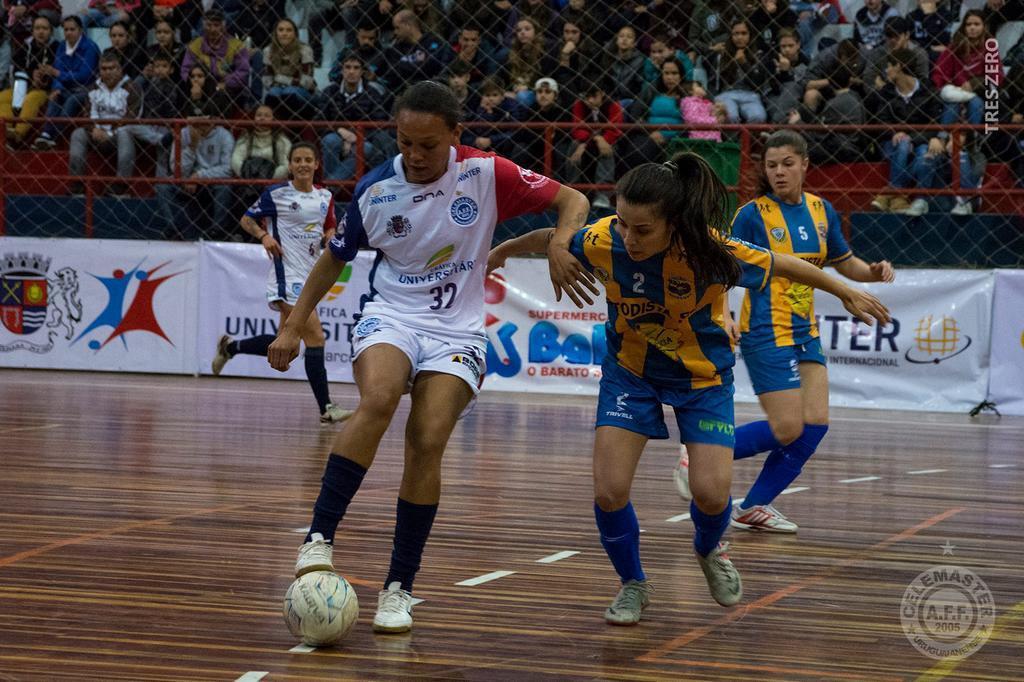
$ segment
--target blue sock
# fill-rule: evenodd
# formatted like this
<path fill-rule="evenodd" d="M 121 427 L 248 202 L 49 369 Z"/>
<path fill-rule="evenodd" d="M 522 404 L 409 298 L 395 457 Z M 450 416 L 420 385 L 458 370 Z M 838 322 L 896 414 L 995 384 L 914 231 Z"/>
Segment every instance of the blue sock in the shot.
<path fill-rule="evenodd" d="M 424 505 L 411 503 L 399 498 L 397 504 L 396 523 L 393 544 L 393 549 L 388 574 L 384 584 L 385 589 L 394 581 L 400 582 L 403 590 L 411 592 L 416 574 L 420 567 L 420 562 L 439 504 Z"/>
<path fill-rule="evenodd" d="M 769 504 L 799 476 L 803 466 L 815 451 L 828 429 L 828 425 L 819 425 L 805 424 L 804 429 L 799 438 L 788 445 L 775 448 L 766 460 L 761 472 L 746 496 L 741 507 L 747 509 L 757 505 Z"/>
<path fill-rule="evenodd" d="M 731 496 L 727 505 L 720 513 L 713 515 L 703 513 L 691 499 L 690 509 L 691 518 L 695 527 L 694 548 L 701 556 L 706 557 L 717 546 L 729 524 L 732 505 Z"/>
<path fill-rule="evenodd" d="M 309 533 L 304 542 L 309 542 L 313 533 L 320 533 L 326 541 L 332 542 L 338 525 L 343 517 L 351 500 L 360 486 L 367 470 L 359 464 L 340 455 L 331 453 L 322 478 L 321 490 L 314 507 L 314 514 Z"/>
<path fill-rule="evenodd" d="M 763 452 L 772 450 L 781 446 L 772 433 L 768 421 L 762 420 L 746 424 L 735 429 L 734 460 L 746 458 Z"/>
<path fill-rule="evenodd" d="M 275 339 L 275 335 L 262 335 L 254 337 L 230 342 L 227 347 L 228 355 L 232 357 L 238 354 L 256 355 L 265 357 L 268 353 L 269 346 Z"/>
<path fill-rule="evenodd" d="M 639 550 L 639 541 L 640 537 L 638 520 L 631 502 L 628 502 L 626 506 L 616 511 L 609 512 L 603 511 L 595 502 L 594 511 L 601 542 L 618 575 L 623 583 L 632 580 L 642 581 L 646 579 L 641 564 Z"/>
<path fill-rule="evenodd" d="M 321 415 L 325 412 L 327 406 L 330 402 L 327 373 L 325 368 L 324 347 L 306 347 L 304 354 L 304 360 L 306 376 L 316 399 Z"/>

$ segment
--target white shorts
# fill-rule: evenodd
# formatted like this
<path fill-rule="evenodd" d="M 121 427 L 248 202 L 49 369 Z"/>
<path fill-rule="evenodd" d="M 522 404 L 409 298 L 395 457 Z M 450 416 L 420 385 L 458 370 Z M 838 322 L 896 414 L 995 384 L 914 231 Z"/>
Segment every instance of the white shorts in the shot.
<path fill-rule="evenodd" d="M 294 306 L 305 283 L 305 277 L 283 268 L 280 275 L 273 266 L 268 276 L 266 293 L 268 305 L 273 310 L 279 310 L 278 302 L 283 302 L 289 305 Z"/>
<path fill-rule="evenodd" d="M 409 378 L 410 386 L 419 372 L 428 371 L 449 374 L 462 378 L 472 389 L 475 397 L 480 392 L 485 372 L 486 346 L 446 341 L 410 329 L 394 318 L 375 314 L 362 318 L 353 330 L 353 363 L 364 350 L 376 344 L 388 344 L 396 347 L 406 354 L 413 368 Z"/>

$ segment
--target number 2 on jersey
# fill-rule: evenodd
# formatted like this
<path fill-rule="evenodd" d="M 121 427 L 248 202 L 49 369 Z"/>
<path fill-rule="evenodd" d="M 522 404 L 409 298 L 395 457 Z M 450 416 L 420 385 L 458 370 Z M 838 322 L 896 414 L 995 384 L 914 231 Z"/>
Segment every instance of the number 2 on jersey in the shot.
<path fill-rule="evenodd" d="M 453 283 L 447 283 L 442 287 L 440 286 L 431 288 L 430 293 L 433 297 L 435 303 L 428 308 L 432 310 L 438 310 L 442 308 L 449 309 L 452 305 L 457 292 L 457 286 Z M 447 295 L 447 304 L 444 300 L 445 295 Z"/>

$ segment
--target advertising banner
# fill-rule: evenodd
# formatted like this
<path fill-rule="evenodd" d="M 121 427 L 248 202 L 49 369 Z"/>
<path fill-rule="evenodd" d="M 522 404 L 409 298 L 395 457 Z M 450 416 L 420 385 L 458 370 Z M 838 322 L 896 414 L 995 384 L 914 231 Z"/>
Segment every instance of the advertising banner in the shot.
<path fill-rule="evenodd" d="M 142 241 L 20 238 L 0 238 L 0 366 L 15 367 L 170 373 L 193 373 L 195 365 L 196 322 L 199 249 L 197 244 Z"/>
<path fill-rule="evenodd" d="M 998 410 L 1004 414 L 1024 415 L 1024 270 L 1001 270 L 995 272 L 995 298 L 993 307 L 991 375 L 989 390 L 989 400 L 995 403 Z"/>

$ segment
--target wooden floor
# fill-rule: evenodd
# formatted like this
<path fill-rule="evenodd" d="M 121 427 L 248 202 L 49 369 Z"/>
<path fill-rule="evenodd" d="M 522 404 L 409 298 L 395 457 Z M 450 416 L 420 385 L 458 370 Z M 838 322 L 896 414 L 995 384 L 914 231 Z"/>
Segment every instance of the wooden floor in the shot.
<path fill-rule="evenodd" d="M 589 463 L 593 399 L 487 393 L 454 435 L 446 457 L 444 497 L 416 586 L 415 630 L 411 635 L 374 636 L 369 625 L 388 560 L 401 457 L 404 405 L 342 527 L 334 562 L 356 587 L 362 605 L 359 623 L 346 642 L 334 649 L 298 653 L 281 617 L 281 602 L 317 489 L 333 430 L 319 428 L 308 387 L 298 382 L 0 370 L 0 680 L 70 679 L 193 680 L 400 679 L 518 680 L 529 679 L 666 679 L 793 680 L 1024 679 L 1024 418 L 969 420 L 966 416 L 838 410 L 822 448 L 778 507 L 802 526 L 798 536 L 781 537 L 730 531 L 733 559 L 745 579 L 742 605 L 724 610 L 713 603 L 691 551 L 692 523 L 670 518 L 687 512 L 670 481 L 676 446 L 666 441 L 652 443 L 641 463 L 633 497 L 644 531 L 641 553 L 656 593 L 638 628 L 605 626 L 601 615 L 618 586 L 594 531 Z M 983 578 L 993 594 L 997 617 L 993 636 L 981 650 L 962 662 L 932 660 L 915 651 L 903 633 L 899 615 L 904 590 L 922 570 L 943 563 L 970 568 Z M 762 460 L 737 462 L 733 495 L 743 496 Z M 335 402 L 355 406 L 353 386 L 334 385 Z M 515 572 L 471 587 L 455 584 L 496 571 Z M 739 422 L 757 416 L 753 406 L 739 406 Z M 559 561 L 538 562 L 561 552 L 578 552 Z"/>

